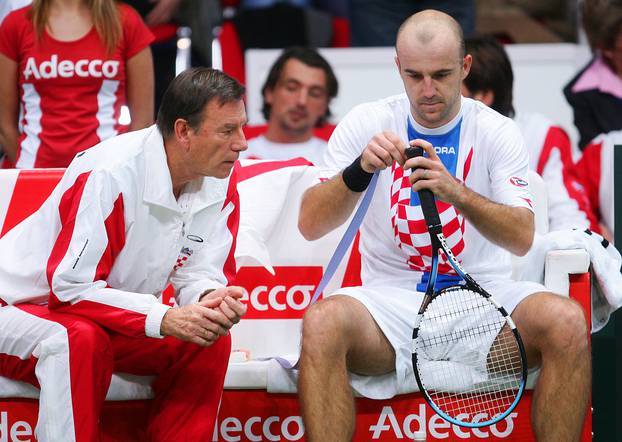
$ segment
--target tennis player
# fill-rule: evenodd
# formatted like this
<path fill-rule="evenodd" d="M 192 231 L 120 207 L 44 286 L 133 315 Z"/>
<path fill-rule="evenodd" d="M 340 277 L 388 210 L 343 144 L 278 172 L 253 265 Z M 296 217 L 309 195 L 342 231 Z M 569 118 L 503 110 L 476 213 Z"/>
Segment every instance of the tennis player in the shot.
<path fill-rule="evenodd" d="M 0 375 L 29 383 L 41 389 L 36 437 L 41 442 L 99 441 L 99 415 L 114 371 L 140 375 L 154 375 L 153 396 L 145 437 L 152 441 L 197 441 L 211 438 L 230 354 L 230 329 L 246 312 L 241 288 L 229 286 L 235 272 L 234 256 L 239 214 L 234 162 L 247 145 L 241 128 L 246 122 L 242 85 L 220 71 L 198 67 L 180 74 L 165 91 L 156 125 L 110 139 L 76 155 L 57 187 L 39 210 L 0 238 Z M 169 283 L 174 287 L 178 307 L 163 305 L 157 298 Z"/>
<path fill-rule="evenodd" d="M 301 205 L 299 228 L 308 240 L 319 238 L 344 222 L 352 212 L 375 171 L 380 172 L 377 188 L 361 228 L 362 286 L 338 289 L 334 295 L 312 306 L 304 316 L 299 384 L 300 404 L 309 441 L 350 441 L 354 431 L 355 415 L 352 389 L 367 397 L 382 399 L 416 389 L 411 362 L 411 336 L 415 319 L 429 275 L 430 259 L 430 240 L 419 205 L 410 205 L 411 190 L 430 189 L 438 199 L 437 205 L 449 246 L 467 271 L 511 313 L 525 343 L 529 366 L 542 368 L 533 398 L 533 428 L 539 441 L 578 441 L 588 400 L 591 367 L 587 344 L 587 326 L 581 307 L 572 300 L 548 292 L 541 284 L 511 281 L 511 254 L 524 255 L 530 248 L 534 233 L 534 215 L 528 183 L 528 156 L 516 123 L 478 102 L 460 96 L 461 82 L 469 73 L 472 57 L 465 54 L 463 35 L 458 23 L 445 13 L 429 10 L 408 17 L 398 32 L 395 59 L 406 93 L 355 107 L 337 127 L 329 143 L 325 164 L 333 166 L 333 178 L 306 191 Z M 441 261 L 439 282 L 448 286 L 458 280 L 454 271 Z M 409 143 L 423 147 L 429 158 L 405 159 L 404 150 Z"/>

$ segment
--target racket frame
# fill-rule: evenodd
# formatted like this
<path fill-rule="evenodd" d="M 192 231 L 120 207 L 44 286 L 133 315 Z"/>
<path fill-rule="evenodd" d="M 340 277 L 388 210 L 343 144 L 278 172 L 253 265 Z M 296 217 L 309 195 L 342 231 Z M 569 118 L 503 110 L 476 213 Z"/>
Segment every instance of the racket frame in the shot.
<path fill-rule="evenodd" d="M 434 194 L 429 189 L 423 189 L 418 192 L 423 213 L 431 240 L 432 258 L 430 274 L 423 300 L 416 318 L 412 338 L 412 361 L 415 378 L 419 388 L 428 404 L 437 414 L 450 423 L 467 428 L 479 428 L 492 425 L 506 418 L 515 408 L 521 400 L 526 384 L 528 373 L 524 345 L 514 322 L 505 309 L 465 271 L 456 258 L 447 243 L 442 230 L 442 225 L 436 206 Z M 438 274 L 439 253 L 440 249 L 444 253 L 449 264 L 454 270 L 465 282 L 465 287 L 477 293 L 491 302 L 503 316 L 517 341 L 522 362 L 521 384 L 513 403 L 502 413 L 495 416 L 490 416 L 486 421 L 470 422 L 460 421 L 441 410 L 434 402 L 423 385 L 417 366 L 417 353 L 415 343 L 418 336 L 420 323 L 427 308 L 431 301 L 442 294 L 445 290 L 455 286 L 450 286 L 435 293 L 435 285 Z M 423 155 L 423 149 L 419 147 L 408 147 L 405 154 L 410 158 Z"/>

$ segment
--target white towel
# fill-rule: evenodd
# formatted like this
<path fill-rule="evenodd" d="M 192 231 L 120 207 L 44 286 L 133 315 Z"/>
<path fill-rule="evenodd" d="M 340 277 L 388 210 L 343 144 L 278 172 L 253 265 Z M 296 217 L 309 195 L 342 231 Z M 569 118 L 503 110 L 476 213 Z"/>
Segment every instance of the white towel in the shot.
<path fill-rule="evenodd" d="M 531 249 L 525 259 L 520 279 L 544 283 L 544 264 L 546 255 L 550 250 L 584 249 L 589 253 L 593 275 L 591 295 L 591 303 L 592 333 L 596 332 L 603 328 L 607 323 L 611 314 L 622 305 L 622 276 L 621 272 L 622 258 L 617 249 L 601 236 L 588 230 L 582 231 L 574 229 L 550 232 L 545 235 L 536 235 Z"/>

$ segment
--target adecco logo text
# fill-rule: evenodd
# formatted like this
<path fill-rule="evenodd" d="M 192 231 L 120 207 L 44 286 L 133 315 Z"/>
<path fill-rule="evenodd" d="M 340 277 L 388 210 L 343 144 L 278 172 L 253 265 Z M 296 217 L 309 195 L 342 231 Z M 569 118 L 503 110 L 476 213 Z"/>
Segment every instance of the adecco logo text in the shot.
<path fill-rule="evenodd" d="M 304 314 L 305 309 L 309 306 L 313 293 L 322 276 L 322 266 L 310 267 L 289 266 L 285 267 L 274 267 L 275 273 L 274 277 L 262 267 L 243 267 L 239 269 L 234 284 L 244 287 L 245 292 L 242 300 L 247 303 L 248 309 L 244 319 L 300 319 Z"/>
<path fill-rule="evenodd" d="M 297 441 L 302 439 L 304 434 L 304 428 L 301 416 L 288 416 L 283 418 L 279 416 L 270 416 L 266 417 L 258 416 L 253 416 L 244 420 L 234 417 L 228 417 L 219 422 L 217 420 L 212 441 L 238 442 L 242 440 L 255 442 L 262 441 Z"/>
<path fill-rule="evenodd" d="M 358 431 L 354 441 L 371 440 L 413 440 L 416 431 L 424 428 L 429 438 L 433 440 L 482 439 L 502 440 L 510 437 L 515 428 L 514 421 L 518 418 L 518 413 L 512 413 L 503 421 L 489 427 L 469 429 L 450 424 L 434 413 L 427 420 L 425 404 L 421 403 L 418 407 L 418 412 L 403 417 L 395 415 L 391 406 L 383 407 L 375 423 L 369 426 L 368 433 Z M 261 410 L 257 410 L 258 415 L 247 417 L 227 417 L 216 422 L 215 428 L 212 440 L 229 442 L 248 441 L 295 441 L 302 440 L 304 435 L 304 426 L 300 415 L 278 416 L 261 416 Z M 361 426 L 361 422 L 357 422 L 357 426 Z"/>
<path fill-rule="evenodd" d="M 24 71 L 24 76 L 25 80 L 29 80 L 31 76 L 38 80 L 42 78 L 47 79 L 60 77 L 65 78 L 80 77 L 87 78 L 85 77 L 114 79 L 118 75 L 120 62 L 116 60 L 81 59 L 74 62 L 70 60 L 64 60 L 58 61 L 58 55 L 54 54 L 48 60 L 42 61 L 38 66 L 34 57 L 28 57 Z"/>
<path fill-rule="evenodd" d="M 20 421 L 10 422 L 8 413 L 5 411 L 0 412 L 0 442 L 19 442 L 34 441 L 33 434 L 31 425 L 25 421 Z"/>
<path fill-rule="evenodd" d="M 435 439 L 446 439 L 451 436 L 450 440 L 479 438 L 480 439 L 501 439 L 508 438 L 514 430 L 514 422 L 519 413 L 510 413 L 506 419 L 489 427 L 479 428 L 463 428 L 449 423 L 436 414 L 432 413 L 428 421 L 426 414 L 427 409 L 424 403 L 418 405 L 418 412 L 409 414 L 402 419 L 395 414 L 391 406 L 384 406 L 376 423 L 369 427 L 370 439 L 400 439 L 413 440 L 416 431 L 425 430 L 427 435 Z M 473 416 L 472 422 L 489 416 Z"/>

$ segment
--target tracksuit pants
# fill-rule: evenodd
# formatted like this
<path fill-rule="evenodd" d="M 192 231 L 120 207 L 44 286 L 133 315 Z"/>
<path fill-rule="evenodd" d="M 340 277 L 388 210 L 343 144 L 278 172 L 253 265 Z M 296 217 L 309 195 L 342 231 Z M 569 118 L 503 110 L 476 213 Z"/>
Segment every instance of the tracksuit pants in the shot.
<path fill-rule="evenodd" d="M 90 320 L 74 315 L 48 311 L 46 306 L 23 304 L 17 306 L 0 306 L 0 375 L 28 383 L 40 388 L 39 413 L 36 434 L 39 442 L 62 441 L 90 442 L 99 440 L 99 417 L 113 372 L 155 376 L 152 386 L 155 396 L 151 404 L 147 431 L 148 441 L 211 441 L 231 348 L 230 336 L 221 337 L 211 346 L 206 348 L 171 337 L 161 339 L 147 338 L 132 338 L 104 329 Z"/>

